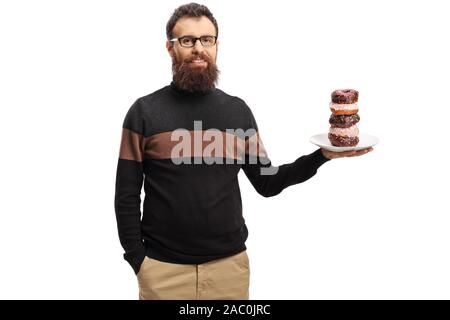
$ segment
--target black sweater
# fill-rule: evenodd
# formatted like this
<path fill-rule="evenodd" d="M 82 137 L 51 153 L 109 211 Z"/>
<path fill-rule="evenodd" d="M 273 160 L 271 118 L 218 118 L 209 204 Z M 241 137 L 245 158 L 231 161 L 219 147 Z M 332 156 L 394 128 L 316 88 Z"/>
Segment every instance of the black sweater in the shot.
<path fill-rule="evenodd" d="M 137 273 L 145 255 L 161 261 L 185 264 L 198 264 L 238 253 L 246 249 L 245 243 L 248 233 L 243 214 L 238 178 L 238 172 L 242 168 L 257 192 L 265 197 L 277 195 L 286 187 L 300 183 L 312 177 L 320 166 L 327 161 L 319 149 L 308 155 L 301 156 L 292 163 L 274 167 L 271 163 L 260 137 L 255 119 L 250 109 L 242 99 L 227 94 L 217 88 L 207 92 L 193 93 L 182 90 L 173 83 L 136 100 L 127 113 L 124 120 L 116 177 L 115 208 L 120 241 L 125 251 L 124 257 Z M 145 192 L 142 217 L 140 207 L 142 182 Z M 180 150 L 180 141 L 188 143 L 192 148 Z M 235 141 L 234 145 L 222 143 L 231 137 Z M 207 138 L 206 132 L 219 134 L 212 138 Z M 176 132 L 184 134 L 182 139 L 173 137 Z M 211 151 L 212 145 L 225 147 Z M 237 129 L 241 129 L 248 135 L 241 135 Z M 233 135 L 229 129 L 236 130 Z M 197 121 L 201 121 L 201 129 Z M 181 128 L 185 131 L 175 131 Z"/>

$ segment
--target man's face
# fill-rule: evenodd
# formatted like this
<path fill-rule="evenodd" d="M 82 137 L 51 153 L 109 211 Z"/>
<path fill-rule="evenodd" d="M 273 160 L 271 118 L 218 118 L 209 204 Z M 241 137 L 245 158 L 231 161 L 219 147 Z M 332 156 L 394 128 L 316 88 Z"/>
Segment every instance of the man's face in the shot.
<path fill-rule="evenodd" d="M 190 91 L 205 91 L 214 88 L 214 85 L 217 81 L 219 72 L 216 65 L 218 41 L 215 45 L 208 47 L 203 45 L 198 39 L 193 47 L 182 47 L 178 41 L 166 42 L 167 49 L 172 59 L 172 67 L 174 82 L 183 89 Z M 173 29 L 173 37 L 176 38 L 187 36 L 199 37 L 207 35 L 216 36 L 216 31 L 214 25 L 206 16 L 199 17 L 183 17 L 178 20 Z"/>

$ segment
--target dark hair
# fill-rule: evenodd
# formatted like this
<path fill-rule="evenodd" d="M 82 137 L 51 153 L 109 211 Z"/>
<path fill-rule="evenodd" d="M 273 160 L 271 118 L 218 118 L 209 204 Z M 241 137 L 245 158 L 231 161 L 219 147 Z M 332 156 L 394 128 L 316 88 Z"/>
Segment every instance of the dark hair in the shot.
<path fill-rule="evenodd" d="M 203 5 L 197 3 L 191 2 L 193 3 L 186 4 L 179 7 L 174 11 L 168 22 L 166 26 L 166 35 L 168 40 L 174 37 L 172 32 L 175 25 L 177 21 L 181 18 L 185 16 L 190 17 L 198 17 L 205 16 L 212 22 L 215 27 L 216 31 L 216 36 L 218 36 L 218 25 L 216 20 L 213 15 L 207 7 Z"/>

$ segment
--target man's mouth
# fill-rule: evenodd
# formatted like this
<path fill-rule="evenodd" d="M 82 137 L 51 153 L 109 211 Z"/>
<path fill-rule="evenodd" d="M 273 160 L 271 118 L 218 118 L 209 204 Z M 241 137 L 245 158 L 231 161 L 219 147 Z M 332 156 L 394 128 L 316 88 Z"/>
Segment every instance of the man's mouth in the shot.
<path fill-rule="evenodd" d="M 206 66 L 207 64 L 208 63 L 204 60 L 200 58 L 196 58 L 194 59 L 193 59 L 191 63 L 196 66 Z"/>

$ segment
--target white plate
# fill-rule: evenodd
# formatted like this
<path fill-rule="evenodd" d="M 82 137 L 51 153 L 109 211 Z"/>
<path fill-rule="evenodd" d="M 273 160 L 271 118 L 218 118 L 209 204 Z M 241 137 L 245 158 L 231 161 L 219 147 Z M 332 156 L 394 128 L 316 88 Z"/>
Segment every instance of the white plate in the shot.
<path fill-rule="evenodd" d="M 379 142 L 378 138 L 374 136 L 366 134 L 358 134 L 359 139 L 359 143 L 355 146 L 351 147 L 341 147 L 333 146 L 330 142 L 328 138 L 328 133 L 323 133 L 315 135 L 310 138 L 310 142 L 327 150 L 331 151 L 340 152 L 352 150 L 360 150 L 368 148 L 375 145 Z"/>

